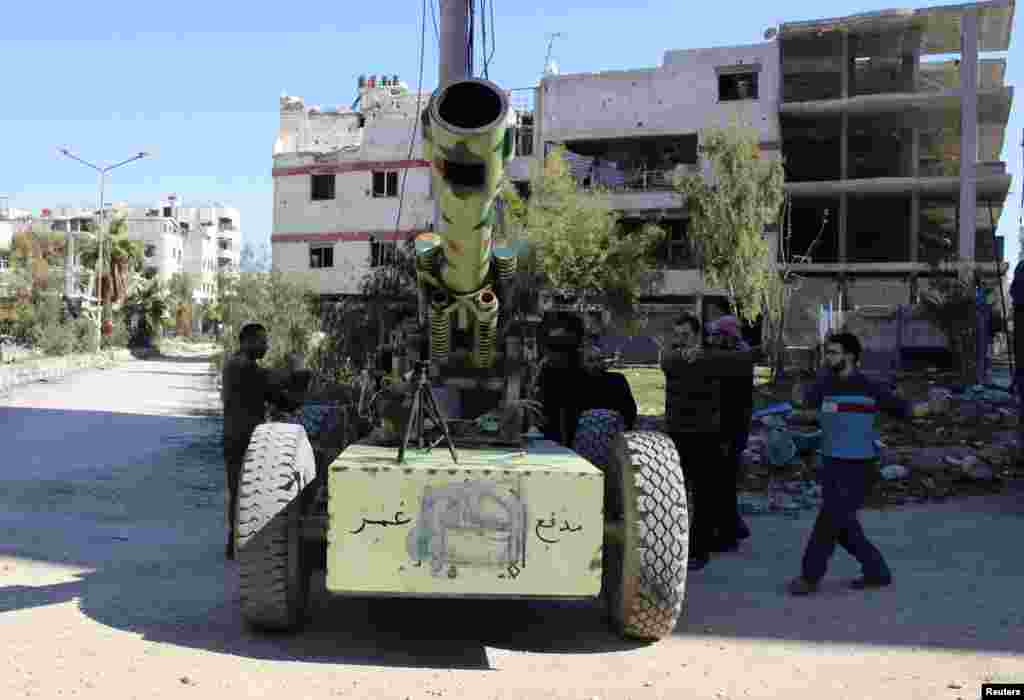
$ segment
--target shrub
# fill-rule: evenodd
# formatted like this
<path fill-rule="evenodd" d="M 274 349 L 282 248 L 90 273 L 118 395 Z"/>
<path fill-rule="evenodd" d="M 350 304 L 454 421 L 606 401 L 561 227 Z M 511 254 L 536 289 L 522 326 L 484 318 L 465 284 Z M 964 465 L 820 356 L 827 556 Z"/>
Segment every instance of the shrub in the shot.
<path fill-rule="evenodd" d="M 54 321 L 36 330 L 36 344 L 46 356 L 59 356 L 71 354 L 75 350 L 76 338 L 75 331 L 71 324 L 62 324 Z"/>
<path fill-rule="evenodd" d="M 83 353 L 94 353 L 99 350 L 96 327 L 94 323 L 88 318 L 83 316 L 73 320 L 68 324 L 71 328 L 74 336 L 74 352 Z"/>

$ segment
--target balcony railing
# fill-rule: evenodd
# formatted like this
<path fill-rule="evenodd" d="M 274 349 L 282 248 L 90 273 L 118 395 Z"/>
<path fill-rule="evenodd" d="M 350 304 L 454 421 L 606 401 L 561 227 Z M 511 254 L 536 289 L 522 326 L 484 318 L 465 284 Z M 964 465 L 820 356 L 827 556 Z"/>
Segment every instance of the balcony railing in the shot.
<path fill-rule="evenodd" d="M 639 169 L 617 173 L 612 175 L 600 173 L 581 178 L 584 188 L 589 189 L 596 186 L 615 192 L 671 191 L 675 189 L 674 184 L 674 177 L 677 171 L 673 169 Z M 698 165 L 685 165 L 679 172 L 689 174 L 695 174 L 699 172 Z"/>

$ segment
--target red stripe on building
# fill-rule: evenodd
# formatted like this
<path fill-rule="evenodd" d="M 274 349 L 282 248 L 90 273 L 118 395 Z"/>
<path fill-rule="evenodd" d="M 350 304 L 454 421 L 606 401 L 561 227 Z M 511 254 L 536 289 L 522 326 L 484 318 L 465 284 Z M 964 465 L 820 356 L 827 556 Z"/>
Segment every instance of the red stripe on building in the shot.
<path fill-rule="evenodd" d="M 275 177 L 330 174 L 381 170 L 389 170 L 419 168 L 427 168 L 431 165 L 430 161 L 415 159 L 413 160 L 370 161 L 351 161 L 290 167 L 274 168 L 271 173 Z"/>
<path fill-rule="evenodd" d="M 405 241 L 410 237 L 428 231 L 417 229 L 397 231 L 393 230 L 361 231 L 346 231 L 322 233 L 295 233 L 275 234 L 271 235 L 271 243 L 331 242 L 369 241 L 371 237 L 379 241 Z"/>
<path fill-rule="evenodd" d="M 876 406 L 863 404 L 849 403 L 839 403 L 837 406 L 837 412 L 866 413 L 877 413 L 878 411 Z"/>

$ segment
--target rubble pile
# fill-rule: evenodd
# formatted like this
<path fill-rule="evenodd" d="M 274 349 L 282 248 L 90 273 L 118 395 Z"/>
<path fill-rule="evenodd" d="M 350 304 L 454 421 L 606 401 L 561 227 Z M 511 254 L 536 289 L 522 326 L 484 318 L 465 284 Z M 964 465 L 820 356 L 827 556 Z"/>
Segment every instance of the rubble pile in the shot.
<path fill-rule="evenodd" d="M 878 507 L 942 501 L 948 498 L 1001 492 L 1007 480 L 1024 478 L 1024 468 L 1017 465 L 1019 408 L 1013 396 L 996 386 L 942 387 L 931 381 L 903 394 L 911 399 L 947 397 L 949 410 L 941 415 L 909 420 L 881 417 L 879 423 L 881 457 L 879 479 L 867 506 Z M 781 402 L 752 421 L 751 432 L 744 454 L 745 476 L 740 488 L 740 509 L 747 514 L 774 512 L 795 515 L 820 505 L 821 491 L 814 478 L 820 458 L 814 453 L 816 427 L 796 425 L 786 420 L 792 407 Z M 663 430 L 663 419 L 659 416 L 640 416 L 636 427 L 640 430 Z M 770 404 L 772 396 L 762 395 Z"/>

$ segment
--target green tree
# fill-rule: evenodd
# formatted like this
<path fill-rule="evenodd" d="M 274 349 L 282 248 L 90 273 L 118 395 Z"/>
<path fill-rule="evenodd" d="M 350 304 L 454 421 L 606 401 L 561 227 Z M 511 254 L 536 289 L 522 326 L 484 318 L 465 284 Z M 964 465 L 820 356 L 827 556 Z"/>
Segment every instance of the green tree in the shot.
<path fill-rule="evenodd" d="M 148 345 L 159 336 L 159 332 L 163 327 L 165 322 L 170 316 L 171 303 L 170 294 L 165 285 L 159 278 L 155 278 L 138 287 L 126 301 L 125 310 L 129 316 L 134 315 L 138 316 L 138 325 L 132 340 L 135 345 Z"/>
<path fill-rule="evenodd" d="M 269 366 L 279 368 L 286 366 L 290 357 L 295 356 L 308 363 L 313 352 L 313 337 L 320 329 L 317 307 L 317 296 L 309 283 L 305 278 L 276 271 L 268 273 L 240 273 L 227 283 L 229 290 L 220 303 L 225 327 L 221 342 L 225 357 L 239 350 L 238 333 L 243 323 L 251 321 L 261 323 L 267 328 L 271 339 L 271 345 L 266 360 Z"/>
<path fill-rule="evenodd" d="M 523 202 L 512 187 L 506 188 L 502 194 L 506 216 L 506 239 L 520 250 L 519 288 L 536 290 L 542 286 L 560 296 L 573 298 L 581 310 L 589 303 L 598 303 L 618 314 L 630 316 L 639 293 L 655 286 L 662 274 L 653 260 L 658 243 L 667 235 L 659 226 L 649 224 L 627 235 L 602 188 L 596 187 L 587 192 L 581 190 L 568 168 L 564 148 L 558 147 L 548 154 L 541 169 L 531 181 L 531 195 L 528 203 Z"/>
<path fill-rule="evenodd" d="M 676 188 L 682 194 L 689 217 L 689 234 L 694 244 L 708 287 L 726 289 L 733 312 L 748 321 L 754 321 L 764 313 L 779 314 L 779 309 L 767 303 L 768 291 L 775 287 L 778 274 L 765 234 L 766 227 L 778 221 L 783 200 L 783 169 L 781 160 L 760 159 L 758 131 L 734 124 L 729 127 L 703 130 L 700 134 L 700 152 L 710 165 L 710 177 L 706 179 L 702 174 L 679 174 L 675 179 Z"/>
<path fill-rule="evenodd" d="M 109 269 L 104 264 L 104 272 L 98 290 L 103 293 L 98 295 L 103 301 L 118 305 L 125 301 L 138 283 L 137 277 L 142 268 L 144 257 L 144 245 L 142 241 L 130 239 L 127 234 L 127 223 L 124 217 L 118 217 L 111 222 L 109 234 L 104 236 L 103 245 L 104 255 L 109 263 Z M 97 271 L 99 243 L 96 238 L 83 240 L 80 245 L 80 261 L 83 266 Z"/>

